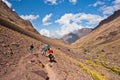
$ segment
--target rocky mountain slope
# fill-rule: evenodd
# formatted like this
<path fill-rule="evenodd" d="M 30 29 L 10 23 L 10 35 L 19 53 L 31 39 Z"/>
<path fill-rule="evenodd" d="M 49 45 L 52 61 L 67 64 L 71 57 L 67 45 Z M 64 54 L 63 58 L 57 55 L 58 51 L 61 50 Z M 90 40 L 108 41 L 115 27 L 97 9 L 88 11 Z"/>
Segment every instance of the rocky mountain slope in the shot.
<path fill-rule="evenodd" d="M 27 26 L 25 26 L 24 22 L 21 22 L 22 18 L 20 21 L 17 16 L 14 15 L 18 15 L 14 12 L 9 13 L 14 16 L 10 18 L 11 20 L 8 19 L 9 16 L 6 14 L 10 14 L 6 11 L 11 11 L 12 10 L 7 7 L 7 9 L 3 6 L 7 6 L 1 1 L 0 2 L 2 5 L 0 8 L 0 15 L 5 15 L 0 17 L 0 80 L 120 80 L 119 55 L 119 43 L 120 35 L 118 34 L 120 29 L 119 24 L 120 18 L 119 16 L 113 20 L 101 26 L 105 26 L 103 27 L 99 27 L 93 31 L 88 35 L 82 38 L 78 41 L 70 46 L 59 40 L 56 40 L 48 38 L 37 33 L 36 31 L 34 32 L 32 27 L 32 31 L 26 29 Z M 57 63 L 51 63 L 50 64 L 48 56 L 42 55 L 41 50 L 42 48 L 45 44 L 49 44 L 53 50 L 54 51 L 54 55 L 56 59 Z M 30 49 L 30 45 L 32 44 L 34 45 L 34 49 L 31 53 Z M 112 24 L 115 28 L 114 29 L 110 26 L 108 26 Z M 15 17 L 17 21 L 13 21 Z M 114 33 L 109 33 L 112 32 Z"/>
<path fill-rule="evenodd" d="M 63 37 L 62 39 L 61 37 L 62 40 L 69 44 L 73 43 L 74 42 L 84 36 L 88 34 L 92 31 L 92 28 L 84 28 L 80 29 L 74 33 L 70 33 L 64 36 Z"/>
<path fill-rule="evenodd" d="M 58 44 L 53 43 L 53 41 L 54 40 L 54 42 L 55 42 L 59 41 L 59 45 L 62 45 L 60 46 L 65 45 L 66 45 L 63 41 L 59 40 L 56 39 L 56 40 L 53 39 L 48 38 L 39 34 L 37 30 L 33 27 L 30 21 L 23 20 L 22 18 L 18 16 L 16 12 L 12 11 L 13 10 L 9 8 L 5 3 L 0 0 L 0 6 L 1 4 L 0 11 L 0 24 L 11 29 L 15 31 L 17 31 L 30 37 L 34 38 L 43 42 L 44 43 L 48 43 L 54 45 L 58 46 L 56 45 Z M 9 16 L 10 15 L 12 16 Z"/>
<path fill-rule="evenodd" d="M 120 57 L 119 59 L 120 55 L 120 10 L 117 11 L 112 15 L 106 19 L 101 22 L 91 33 L 84 37 L 72 44 L 72 45 L 78 53 L 80 56 L 81 54 L 81 58 L 85 59 L 87 65 L 88 64 L 89 64 L 91 68 L 92 68 L 107 77 L 108 80 L 118 80 L 120 79 Z M 118 75 L 119 77 L 117 77 Z"/>
<path fill-rule="evenodd" d="M 74 59 L 70 56 L 68 56 L 69 53 L 73 53 L 73 52 L 68 45 L 59 40 L 55 40 L 42 36 L 35 31 L 34 30 L 33 32 L 34 28 L 31 28 L 31 31 L 25 28 L 28 26 L 25 26 L 24 20 L 20 19 L 19 18 L 15 12 L 12 12 L 6 5 L 6 4 L 1 1 L 0 2 L 1 5 L 0 10 L 0 80 L 77 80 L 81 79 L 86 80 L 92 80 L 92 79 L 91 75 L 87 74 L 83 69 L 79 67 L 80 64 L 83 64 L 78 61 Z M 50 44 L 50 45 L 54 51 L 54 53 L 57 63 L 51 63 L 49 62 L 49 58 L 46 56 L 42 55 L 41 51 L 42 47 L 46 44 Z M 32 44 L 34 45 L 34 49 L 31 53 L 30 49 L 30 45 Z M 10 15 L 15 17 L 10 17 L 6 14 L 12 14 Z M 7 12 L 11 11 L 10 13 Z M 12 20 L 17 19 L 14 21 Z"/>
<path fill-rule="evenodd" d="M 45 45 L 44 43 L 17 32 L 0 25 L 0 80 L 66 80 L 64 79 L 73 80 L 79 80 L 80 78 L 84 80 L 92 80 L 91 76 L 87 74 L 78 66 L 77 62 L 73 61 L 74 60 L 73 58 L 68 56 L 64 53 L 60 51 L 61 50 L 55 48 L 51 46 L 54 51 L 54 54 L 56 58 L 57 63 L 51 63 L 49 62 L 49 58 L 43 55 L 42 56 L 41 50 L 44 45 Z M 35 49 L 34 50 L 31 54 L 31 52 L 29 49 L 31 44 L 34 44 Z"/>
<path fill-rule="evenodd" d="M 0 0 L 0 6 L 1 4 L 0 9 L 0 17 L 1 19 L 5 19 L 15 24 L 21 25 L 20 26 L 20 27 L 26 30 L 34 32 L 38 34 L 39 34 L 37 30 L 34 28 L 33 27 L 33 26 L 30 21 L 24 20 L 16 14 L 17 13 L 12 10 L 13 9 L 8 9 L 10 8 L 6 5 L 4 5 L 6 4 L 1 1 L 3 0 Z"/>

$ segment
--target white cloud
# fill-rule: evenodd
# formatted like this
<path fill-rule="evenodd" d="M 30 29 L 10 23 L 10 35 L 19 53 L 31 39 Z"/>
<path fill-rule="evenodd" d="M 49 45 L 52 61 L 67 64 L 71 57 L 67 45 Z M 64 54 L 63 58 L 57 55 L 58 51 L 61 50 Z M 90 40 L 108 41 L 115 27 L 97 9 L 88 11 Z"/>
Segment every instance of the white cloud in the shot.
<path fill-rule="evenodd" d="M 59 19 L 55 21 L 61 25 L 66 25 L 76 23 L 78 24 L 83 22 L 81 21 L 86 21 L 88 25 L 89 23 L 90 25 L 95 24 L 100 22 L 100 21 L 104 19 L 105 18 L 98 15 L 92 14 L 79 13 L 77 14 L 68 13 L 70 14 L 66 14 L 64 15 Z"/>
<path fill-rule="evenodd" d="M 64 1 L 65 0 L 44 0 L 45 3 L 51 5 L 56 5 Z"/>
<path fill-rule="evenodd" d="M 45 36 L 50 37 L 50 33 L 49 30 L 45 29 L 41 29 L 40 32 L 40 34 Z"/>
<path fill-rule="evenodd" d="M 111 6 L 107 6 L 105 5 L 100 8 L 100 9 L 103 13 L 105 15 L 110 15 L 114 13 L 112 12 L 119 10 L 120 8 L 120 0 L 115 0 L 113 1 Z"/>
<path fill-rule="evenodd" d="M 11 8 L 12 4 L 6 0 L 2 0 L 3 2 L 7 4 L 7 6 Z"/>
<path fill-rule="evenodd" d="M 50 19 L 52 15 L 52 13 L 51 13 L 47 15 L 42 19 L 43 25 L 47 26 L 53 23 L 47 21 L 51 20 Z"/>
<path fill-rule="evenodd" d="M 31 21 L 36 19 L 39 18 L 39 15 L 33 15 L 29 14 L 31 15 L 21 15 L 20 17 L 26 20 L 31 20 Z"/>
<path fill-rule="evenodd" d="M 15 11 L 15 9 L 12 9 L 12 11 Z"/>
<path fill-rule="evenodd" d="M 77 0 L 69 0 L 69 2 L 73 3 L 71 4 L 76 4 L 77 2 Z"/>
<path fill-rule="evenodd" d="M 47 29 L 41 29 L 39 32 L 40 34 L 54 39 L 57 38 L 58 39 L 62 37 L 60 33 L 59 32 L 61 31 L 54 30 L 56 31 L 51 31 Z"/>
<path fill-rule="evenodd" d="M 45 3 L 49 5 L 56 5 L 60 3 L 64 2 L 64 0 L 44 0 L 44 4 Z M 69 0 L 70 3 L 75 4 L 77 3 L 77 0 Z"/>
<path fill-rule="evenodd" d="M 91 6 L 96 7 L 96 6 L 105 4 L 105 3 L 101 1 L 97 1 L 93 4 L 88 5 Z"/>
<path fill-rule="evenodd" d="M 90 26 L 95 27 L 91 25 L 97 25 L 100 21 L 104 19 L 105 18 L 98 15 L 93 14 L 89 14 L 81 13 L 75 14 L 70 13 L 68 14 L 63 15 L 60 19 L 56 20 L 55 22 L 60 24 L 61 25 L 61 29 L 57 32 L 61 34 L 58 35 L 62 36 L 69 33 L 79 29 L 87 26 L 88 28 L 88 26 L 92 27 Z"/>
<path fill-rule="evenodd" d="M 106 17 L 102 17 L 98 15 L 93 14 L 89 14 L 88 14 L 83 13 L 78 15 L 81 15 L 79 20 L 83 20 L 87 21 L 86 24 L 91 25 L 95 25 L 99 23 L 99 22 L 105 18 Z"/>
<path fill-rule="evenodd" d="M 82 28 L 82 26 L 77 24 L 78 23 L 74 21 L 74 16 L 75 18 L 74 14 L 70 13 L 68 14 L 63 15 L 60 19 L 56 20 L 56 23 L 59 23 L 61 26 L 61 30 L 57 32 L 61 33 L 59 34 L 62 36 L 69 33 L 74 31 L 75 30 Z"/>
<path fill-rule="evenodd" d="M 116 0 L 112 3 L 116 4 L 120 4 L 120 0 Z"/>
<path fill-rule="evenodd" d="M 105 16 L 107 14 L 112 14 L 114 12 L 114 8 L 111 6 L 103 6 L 100 8 Z"/>
<path fill-rule="evenodd" d="M 95 6 L 106 4 L 104 2 L 98 1 L 92 5 L 95 7 L 97 7 Z"/>
<path fill-rule="evenodd" d="M 51 3 L 52 5 L 56 5 L 58 3 L 56 1 L 58 0 L 45 0 L 45 3 Z"/>
<path fill-rule="evenodd" d="M 97 25 L 100 21 L 104 19 L 105 18 L 98 15 L 92 14 L 81 13 L 75 14 L 69 13 L 67 14 L 63 14 L 65 15 L 61 16 L 61 18 L 55 21 L 57 23 L 61 26 L 59 30 L 53 31 L 52 31 L 45 29 L 40 30 L 40 32 L 43 36 L 44 35 L 48 37 L 55 38 L 60 38 L 64 36 L 64 35 L 79 29 L 86 27 L 96 27 L 92 25 Z"/>

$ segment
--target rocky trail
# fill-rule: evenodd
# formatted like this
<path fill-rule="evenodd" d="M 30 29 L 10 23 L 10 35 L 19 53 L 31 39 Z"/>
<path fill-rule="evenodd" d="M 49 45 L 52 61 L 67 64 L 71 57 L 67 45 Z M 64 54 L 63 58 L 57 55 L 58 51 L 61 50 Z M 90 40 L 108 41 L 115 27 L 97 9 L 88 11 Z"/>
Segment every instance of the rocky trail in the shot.
<path fill-rule="evenodd" d="M 40 51 L 40 50 L 45 44 L 38 42 L 16 32 L 1 26 L 1 39 L 2 37 L 1 46 L 0 50 L 5 52 L 3 53 L 1 53 L 1 62 L 2 62 L 0 67 L 1 71 L 0 80 L 80 80 L 78 79 L 87 80 L 92 80 L 90 75 L 86 74 L 79 66 L 78 62 L 76 63 L 73 62 L 73 57 L 69 58 L 68 55 L 68 54 L 72 53 L 74 54 L 72 50 L 67 50 L 70 48 L 65 47 L 63 50 L 63 47 L 59 46 L 55 46 L 51 45 L 53 50 L 54 50 L 55 54 L 55 56 L 57 63 L 51 63 L 49 62 L 49 58 L 45 56 L 41 55 L 42 54 Z M 34 50 L 32 54 L 29 50 L 29 48 L 31 43 L 34 43 L 35 48 L 35 52 Z M 4 35 L 5 33 L 10 33 L 8 34 Z M 15 37 L 17 34 L 17 38 Z M 13 43 L 14 41 L 14 45 Z M 70 56 L 72 56 L 71 54 Z M 74 57 L 76 57 L 75 55 Z M 16 35 L 13 35 L 14 34 Z M 9 37 L 10 36 L 12 37 Z M 21 45 L 22 44 L 24 45 Z"/>
<path fill-rule="evenodd" d="M 60 80 L 56 74 L 51 67 L 53 66 L 49 63 L 45 65 L 46 72 L 48 73 L 49 79 L 50 80 Z"/>
<path fill-rule="evenodd" d="M 48 56 L 47 58 L 46 56 L 46 61 L 44 63 L 46 64 L 44 64 L 40 61 L 41 57 L 45 58 L 45 55 L 44 57 L 37 53 L 40 53 L 40 51 L 37 51 L 37 52 L 33 54 L 29 53 L 29 54 L 21 58 L 15 70 L 15 71 L 12 72 L 12 73 L 2 77 L 0 80 L 8 80 L 6 79 L 13 80 L 59 80 L 56 73 L 53 71 L 52 66 L 54 66 L 54 63 L 50 63 L 49 60 L 47 61 Z"/>

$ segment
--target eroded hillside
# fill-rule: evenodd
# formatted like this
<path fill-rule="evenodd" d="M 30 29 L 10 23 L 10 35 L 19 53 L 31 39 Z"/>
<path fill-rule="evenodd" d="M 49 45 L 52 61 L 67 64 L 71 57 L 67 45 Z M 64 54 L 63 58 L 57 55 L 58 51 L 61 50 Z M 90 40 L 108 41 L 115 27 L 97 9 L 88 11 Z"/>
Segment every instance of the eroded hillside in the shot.
<path fill-rule="evenodd" d="M 83 63 L 78 63 L 80 62 L 75 60 L 70 56 L 68 56 L 68 54 L 72 54 L 72 56 L 74 52 L 71 49 L 70 51 L 70 47 L 61 41 L 60 40 L 56 40 L 50 39 L 46 37 L 39 35 L 41 34 L 36 34 L 36 32 L 27 30 L 28 29 L 24 28 L 28 26 L 22 26 L 25 25 L 25 24 L 21 22 L 21 18 L 20 20 L 17 18 L 19 18 L 16 13 L 11 11 L 5 4 L 1 1 L 0 4 L 1 4 L 0 15 L 0 80 L 80 80 L 78 79 L 87 80 L 92 80 L 93 76 L 92 78 L 91 75 L 86 73 L 80 66 Z M 46 44 L 50 44 L 50 45 L 54 51 L 54 53 L 57 63 L 50 63 L 48 57 L 42 55 L 41 51 L 42 47 Z M 30 45 L 32 44 L 34 45 L 34 49 L 32 53 L 30 50 Z M 10 16 L 6 14 L 9 13 L 6 11 L 9 11 L 11 15 L 15 17 L 9 17 Z M 13 19 L 18 19 L 18 20 L 13 21 L 15 20 Z M 31 29 L 34 30 L 34 29 L 35 28 Z"/>
<path fill-rule="evenodd" d="M 20 17 L 18 16 L 16 12 L 15 12 L 11 9 L 3 2 L 1 1 L 3 0 L 0 0 L 0 6 L 1 4 L 0 9 L 0 18 L 3 19 L 4 19 L 13 23 L 16 24 L 20 25 L 21 28 L 26 30 L 31 31 L 35 33 L 39 34 L 37 30 L 34 28 L 33 27 L 33 26 L 30 21 L 24 20 Z"/>
<path fill-rule="evenodd" d="M 91 67 L 91 68 L 96 70 L 100 73 L 107 77 L 108 80 L 119 80 L 120 78 L 120 58 L 119 60 L 120 54 L 120 10 L 118 11 L 117 11 L 112 15 L 106 19 L 101 22 L 99 26 L 93 30 L 90 34 L 84 37 L 72 44 L 79 55 L 81 55 L 81 58 L 85 60 L 85 63 Z"/>
<path fill-rule="evenodd" d="M 48 38 L 37 33 L 26 29 L 26 20 L 24 23 L 24 20 L 20 19 L 20 21 L 16 13 L 10 10 L 9 9 L 1 0 L 0 4 L 2 5 L 0 11 L 0 63 L 0 80 L 120 80 L 120 70 L 119 59 L 120 55 L 119 50 L 120 44 L 119 46 L 120 38 L 120 34 L 119 36 L 120 30 L 120 26 L 119 20 L 120 22 L 120 17 L 115 18 L 111 21 L 99 27 L 85 37 L 84 37 L 75 43 L 71 46 L 70 46 L 59 40 L 56 40 Z M 42 47 L 46 44 L 49 44 L 52 48 L 54 52 L 54 55 L 56 59 L 57 63 L 51 63 L 49 62 L 49 58 L 46 56 L 42 55 L 41 51 Z M 30 45 L 33 44 L 34 48 L 33 52 L 30 51 Z M 9 11 L 12 16 L 13 17 L 9 17 L 8 13 Z M 35 28 L 31 27 L 32 31 L 33 30 Z"/>
<path fill-rule="evenodd" d="M 65 54 L 69 53 L 65 51 L 59 51 L 61 50 L 51 45 L 52 49 L 53 48 L 57 63 L 50 63 L 48 57 L 42 55 L 41 50 L 44 45 L 45 45 L 44 43 L 40 41 L 23 34 L 10 29 L 5 27 L 1 25 L 0 26 L 0 80 L 66 80 L 64 79 L 73 80 L 77 80 L 81 79 L 86 80 L 92 80 L 92 79 L 91 75 L 89 75 L 80 67 L 82 63 L 78 63 L 80 62 L 73 59 L 73 58 Z M 35 48 L 33 52 L 31 53 L 29 49 L 31 44 L 34 44 Z M 85 69 L 87 69 L 86 67 Z"/>

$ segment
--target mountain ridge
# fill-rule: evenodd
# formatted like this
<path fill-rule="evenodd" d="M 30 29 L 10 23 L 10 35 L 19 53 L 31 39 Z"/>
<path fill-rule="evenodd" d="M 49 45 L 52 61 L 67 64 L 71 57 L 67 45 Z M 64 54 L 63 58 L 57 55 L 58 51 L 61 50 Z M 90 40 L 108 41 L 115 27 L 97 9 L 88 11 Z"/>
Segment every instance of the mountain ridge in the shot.
<path fill-rule="evenodd" d="M 63 42 L 63 41 L 52 39 L 46 37 L 36 33 L 37 32 L 27 30 L 25 24 L 20 20 L 16 21 L 18 22 L 13 22 L 14 18 L 16 19 L 19 17 L 10 17 L 9 18 L 8 13 L 5 8 L 2 8 L 3 4 L 0 9 L 0 13 L 4 13 L 0 15 L 0 80 L 81 80 L 79 79 L 86 80 L 119 80 L 120 78 L 120 69 L 119 65 L 120 61 L 119 56 L 120 58 L 120 49 L 119 51 L 120 45 L 119 46 L 120 38 L 120 17 L 115 18 L 115 19 L 108 23 L 107 23 L 96 29 L 89 34 L 83 37 L 72 45 L 68 45 Z M 51 63 L 49 62 L 49 58 L 43 55 L 42 54 L 41 49 L 47 44 L 49 44 L 53 50 L 54 51 L 53 55 L 54 55 L 57 62 L 58 63 Z M 30 47 L 32 43 L 34 46 L 34 50 L 30 52 Z"/>
<path fill-rule="evenodd" d="M 14 23 L 15 24 L 22 25 L 20 27 L 29 31 L 31 31 L 35 33 L 39 34 L 39 33 L 33 26 L 31 22 L 27 20 L 23 20 L 22 18 L 18 16 L 16 12 L 15 12 L 4 3 L 5 2 L 0 1 L 0 6 L 1 4 L 0 10 L 0 14 L 1 12 L 0 17 L 0 18 L 4 19 L 8 19 L 7 20 Z M 8 14 L 8 12 L 9 12 L 9 13 Z"/>
<path fill-rule="evenodd" d="M 120 14 L 120 10 L 117 11 L 116 10 L 113 14 L 113 15 L 110 16 L 100 22 L 99 25 L 94 28 L 95 29 L 97 29 L 99 26 L 104 25 L 104 24 L 109 22 L 120 16 L 119 12 Z"/>

